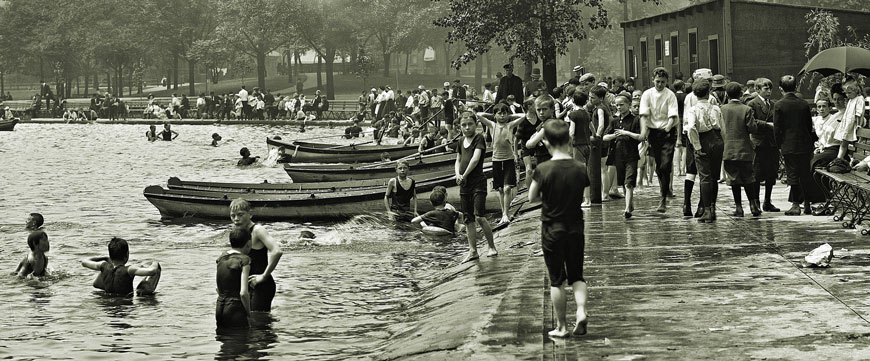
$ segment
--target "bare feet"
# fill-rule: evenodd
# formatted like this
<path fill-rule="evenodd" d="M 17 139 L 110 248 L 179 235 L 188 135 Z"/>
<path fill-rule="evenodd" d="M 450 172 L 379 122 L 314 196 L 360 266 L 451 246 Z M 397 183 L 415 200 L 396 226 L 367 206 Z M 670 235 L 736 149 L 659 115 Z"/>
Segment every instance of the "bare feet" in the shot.
<path fill-rule="evenodd" d="M 465 263 L 479 259 L 479 255 L 476 253 L 469 253 L 462 261 L 461 263 Z"/>
<path fill-rule="evenodd" d="M 568 329 L 561 329 L 557 328 L 548 332 L 549 337 L 565 338 L 570 336 L 570 333 L 566 330 Z"/>
<path fill-rule="evenodd" d="M 498 255 L 498 254 L 497 250 L 493 248 L 489 248 L 487 253 L 486 256 L 489 257 L 493 257 Z"/>
<path fill-rule="evenodd" d="M 505 216 L 504 214 L 499 222 L 500 223 L 510 223 L 510 219 L 505 213 Z"/>
<path fill-rule="evenodd" d="M 587 333 L 587 329 L 588 319 L 584 318 L 583 320 L 578 320 L 576 323 L 574 328 L 572 332 L 575 335 L 584 335 Z"/>
<path fill-rule="evenodd" d="M 586 208 L 592 207 L 591 206 L 591 202 L 587 201 L 583 201 L 585 202 L 582 202 L 581 207 Z"/>

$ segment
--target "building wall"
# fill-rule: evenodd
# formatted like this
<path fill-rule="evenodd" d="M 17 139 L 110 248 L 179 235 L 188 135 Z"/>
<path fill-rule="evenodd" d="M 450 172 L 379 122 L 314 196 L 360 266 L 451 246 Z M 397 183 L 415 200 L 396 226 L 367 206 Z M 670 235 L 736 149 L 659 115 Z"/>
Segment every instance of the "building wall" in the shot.
<path fill-rule="evenodd" d="M 657 66 L 656 57 L 656 37 L 661 36 L 663 48 L 665 44 L 670 45 L 672 33 L 676 32 L 678 45 L 675 63 L 673 51 L 662 51 L 662 66 L 674 75 L 678 72 L 683 74 L 684 79 L 689 76 L 696 68 L 709 68 L 711 64 L 709 56 L 710 46 L 710 37 L 718 37 L 718 60 L 720 72 L 725 72 L 723 21 L 720 2 L 714 2 L 693 8 L 689 11 L 668 14 L 661 18 L 656 18 L 630 23 L 624 27 L 626 76 L 630 76 L 632 62 L 629 56 L 629 49 L 633 50 L 633 55 L 636 60 L 636 87 L 642 89 L 651 86 L 651 72 Z M 694 31 L 697 36 L 697 62 L 690 63 L 689 30 Z M 643 67 L 641 41 L 645 36 L 648 65 Z"/>
<path fill-rule="evenodd" d="M 741 82 L 759 77 L 768 77 L 776 83 L 778 78 L 785 74 L 797 74 L 808 60 L 804 46 L 808 36 L 805 16 L 811 9 L 791 6 L 779 6 L 765 3 L 733 2 L 732 7 L 733 20 L 734 72 L 731 79 Z M 839 19 L 841 32 L 845 32 L 848 25 L 854 27 L 859 37 L 870 32 L 870 14 L 830 10 Z M 815 84 L 807 81 L 803 83 L 800 91 L 804 94 L 809 94 L 806 90 L 815 88 Z"/>

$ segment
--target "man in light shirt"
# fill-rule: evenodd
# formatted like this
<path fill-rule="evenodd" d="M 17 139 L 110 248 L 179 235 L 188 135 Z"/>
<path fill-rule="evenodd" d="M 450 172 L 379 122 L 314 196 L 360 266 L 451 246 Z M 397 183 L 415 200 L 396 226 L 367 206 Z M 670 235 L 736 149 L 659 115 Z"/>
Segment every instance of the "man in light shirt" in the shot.
<path fill-rule="evenodd" d="M 656 172 L 660 185 L 660 191 L 661 199 L 657 211 L 663 214 L 666 210 L 667 196 L 670 191 L 670 186 L 674 148 L 676 141 L 676 125 L 679 120 L 678 115 L 679 110 L 675 94 L 666 87 L 669 79 L 669 74 L 664 68 L 658 67 L 653 72 L 653 81 L 654 87 L 643 92 L 640 103 L 640 111 L 641 120 L 646 124 L 647 134 L 643 134 L 649 143 L 649 149 L 656 162 Z"/>
<path fill-rule="evenodd" d="M 250 119 L 251 108 L 248 102 L 248 92 L 243 84 L 238 94 L 239 100 L 241 101 L 242 109 L 242 116 L 246 119 Z"/>

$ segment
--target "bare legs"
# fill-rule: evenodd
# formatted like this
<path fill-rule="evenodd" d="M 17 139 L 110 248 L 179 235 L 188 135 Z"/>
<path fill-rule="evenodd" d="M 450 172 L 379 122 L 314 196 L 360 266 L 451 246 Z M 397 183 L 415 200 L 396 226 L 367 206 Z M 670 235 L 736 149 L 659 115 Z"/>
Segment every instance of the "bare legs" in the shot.
<path fill-rule="evenodd" d="M 577 321 L 573 331 L 569 332 L 567 326 L 566 312 L 567 306 L 567 300 L 566 293 L 564 286 L 554 287 L 550 287 L 550 295 L 556 317 L 556 328 L 547 333 L 553 337 L 567 337 L 572 333 L 581 335 L 586 333 L 586 312 L 587 286 L 584 281 L 578 281 L 571 284 L 574 294 L 575 301 L 577 304 Z"/>

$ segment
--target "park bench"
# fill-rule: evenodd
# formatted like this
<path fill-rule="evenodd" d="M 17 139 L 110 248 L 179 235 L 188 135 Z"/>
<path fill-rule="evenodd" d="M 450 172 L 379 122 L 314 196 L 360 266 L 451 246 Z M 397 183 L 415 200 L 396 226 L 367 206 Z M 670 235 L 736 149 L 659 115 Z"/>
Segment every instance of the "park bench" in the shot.
<path fill-rule="evenodd" d="M 323 112 L 323 120 L 346 120 L 355 117 L 358 112 L 359 108 L 357 100 L 330 100 L 329 103 L 328 109 Z"/>
<path fill-rule="evenodd" d="M 865 171 L 852 171 L 848 173 L 833 173 L 821 168 L 814 171 L 821 176 L 821 180 L 829 191 L 828 202 L 819 210 L 828 214 L 833 214 L 833 221 L 842 221 L 843 228 L 854 228 L 861 225 L 866 218 L 870 209 L 870 174 Z M 853 159 L 862 160 L 870 154 L 870 129 L 858 128 L 857 133 L 858 141 L 849 145 L 847 154 Z M 870 229 L 860 226 L 862 235 L 870 234 Z"/>

